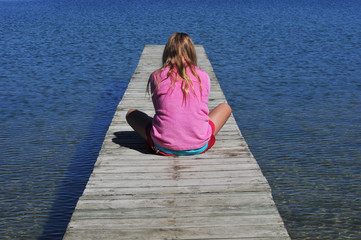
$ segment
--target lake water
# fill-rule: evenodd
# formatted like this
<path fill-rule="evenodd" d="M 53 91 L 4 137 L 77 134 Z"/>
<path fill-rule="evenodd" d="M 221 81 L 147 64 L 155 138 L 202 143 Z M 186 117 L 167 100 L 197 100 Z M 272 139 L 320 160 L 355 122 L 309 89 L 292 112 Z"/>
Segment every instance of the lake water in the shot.
<path fill-rule="evenodd" d="M 145 44 L 164 44 L 171 33 L 180 31 L 189 33 L 195 43 L 204 46 L 240 128 L 271 186 L 275 201 L 292 239 L 358 239 L 361 235 L 361 30 L 361 1 L 335 1 L 303 1 L 281 0 L 259 1 L 159 1 L 43 0 L 0 0 L 0 239 L 61 239 L 76 203 L 84 188 L 115 110 L 135 69 Z"/>

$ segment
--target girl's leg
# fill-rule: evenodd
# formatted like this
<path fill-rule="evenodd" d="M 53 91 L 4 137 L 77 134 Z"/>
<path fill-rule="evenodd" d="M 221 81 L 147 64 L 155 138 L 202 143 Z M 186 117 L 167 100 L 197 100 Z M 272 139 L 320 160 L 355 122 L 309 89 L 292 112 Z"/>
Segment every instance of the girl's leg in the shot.
<path fill-rule="evenodd" d="M 135 109 L 130 109 L 132 110 L 129 110 L 126 116 L 126 119 L 129 125 L 142 137 L 146 140 L 147 139 L 146 128 L 149 124 L 151 124 L 153 119 L 149 116 L 143 112 L 139 111 Z"/>
<path fill-rule="evenodd" d="M 230 116 L 232 111 L 231 107 L 226 103 L 221 103 L 209 113 L 210 120 L 215 124 L 215 130 L 214 135 L 216 135 L 226 122 Z"/>

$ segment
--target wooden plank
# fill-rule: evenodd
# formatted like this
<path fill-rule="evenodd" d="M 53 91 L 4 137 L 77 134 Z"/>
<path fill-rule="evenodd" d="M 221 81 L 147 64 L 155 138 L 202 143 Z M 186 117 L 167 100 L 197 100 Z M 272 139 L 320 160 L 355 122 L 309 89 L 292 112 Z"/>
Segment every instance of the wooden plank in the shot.
<path fill-rule="evenodd" d="M 290 239 L 285 227 L 272 198 L 271 190 L 237 125 L 233 115 L 219 133 L 214 147 L 205 154 L 185 157 L 166 157 L 146 153 L 143 141 L 128 125 L 125 120 L 125 114 L 129 108 L 137 108 L 153 116 L 154 112 L 150 97 L 145 92 L 146 83 L 151 72 L 160 67 L 161 56 L 164 46 L 145 46 L 140 61 L 118 106 L 105 138 L 95 166 L 83 194 L 79 200 L 63 239 L 233 239 Z M 211 92 L 209 106 L 211 108 L 226 100 L 217 80 L 203 47 L 196 46 L 199 66 L 209 74 L 211 81 Z"/>

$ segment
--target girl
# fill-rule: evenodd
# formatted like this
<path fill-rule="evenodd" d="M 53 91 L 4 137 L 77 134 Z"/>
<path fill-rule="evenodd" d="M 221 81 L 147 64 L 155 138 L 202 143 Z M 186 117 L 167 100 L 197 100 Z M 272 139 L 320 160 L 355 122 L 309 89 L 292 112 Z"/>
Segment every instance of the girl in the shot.
<path fill-rule="evenodd" d="M 206 72 L 197 67 L 197 60 L 195 48 L 192 40 L 186 33 L 174 33 L 168 40 L 164 49 L 162 58 L 163 66 L 159 69 L 152 73 L 149 79 L 147 88 L 151 88 L 152 99 L 155 110 L 155 114 L 153 118 L 144 113 L 134 109 L 129 110 L 126 116 L 126 120 L 132 128 L 146 140 L 147 149 L 156 153 L 169 156 L 186 155 L 191 155 L 203 153 L 212 147 L 215 142 L 215 136 L 228 119 L 231 113 L 231 109 L 229 105 L 225 103 L 220 104 L 209 113 L 208 102 L 210 90 L 210 78 Z"/>

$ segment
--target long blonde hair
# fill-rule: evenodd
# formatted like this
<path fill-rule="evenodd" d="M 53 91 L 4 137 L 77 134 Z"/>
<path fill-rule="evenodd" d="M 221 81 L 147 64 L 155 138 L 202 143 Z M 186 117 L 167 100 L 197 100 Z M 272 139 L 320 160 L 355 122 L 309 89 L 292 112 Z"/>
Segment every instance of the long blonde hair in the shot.
<path fill-rule="evenodd" d="M 183 99 L 185 100 L 191 91 L 195 93 L 193 82 L 187 72 L 187 68 L 188 66 L 191 72 L 198 80 L 199 84 L 200 93 L 202 96 L 202 90 L 201 81 L 199 76 L 196 71 L 195 66 L 197 66 L 197 58 L 195 48 L 192 40 L 188 34 L 184 33 L 175 33 L 170 36 L 167 42 L 163 52 L 162 60 L 163 66 L 157 73 L 155 81 L 155 87 L 154 92 L 158 88 L 160 83 L 167 78 L 171 78 L 171 84 L 170 88 L 174 88 L 175 82 L 182 80 L 181 87 L 183 94 Z M 169 66 L 169 70 L 165 79 L 160 79 L 160 75 L 163 70 Z M 148 82 L 148 90 L 149 86 L 150 82 Z M 177 76 L 178 73 L 179 79 Z"/>

